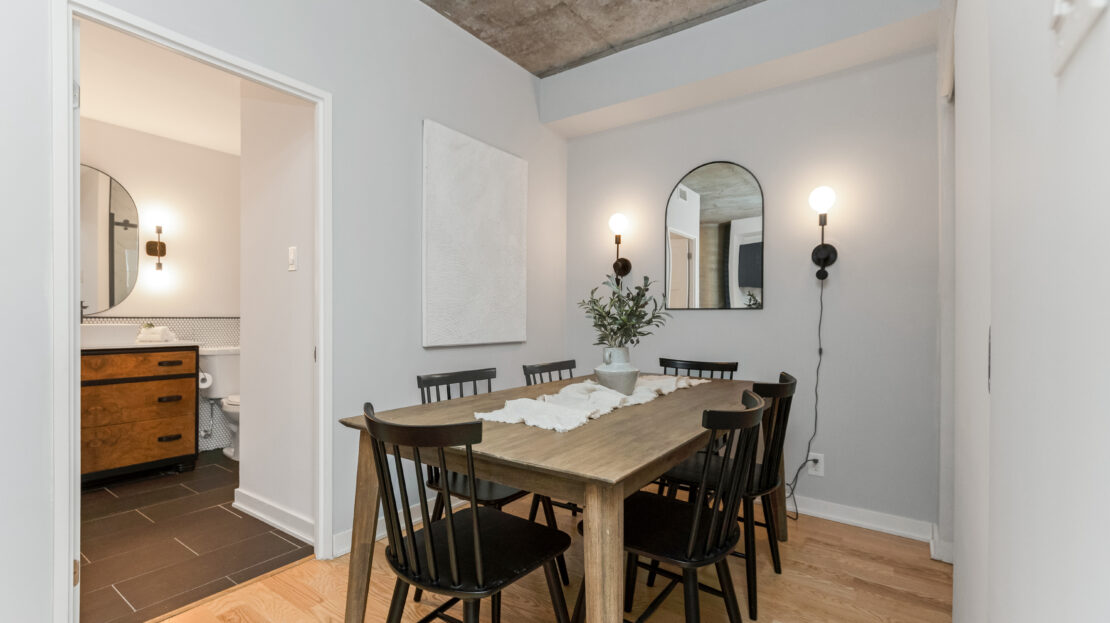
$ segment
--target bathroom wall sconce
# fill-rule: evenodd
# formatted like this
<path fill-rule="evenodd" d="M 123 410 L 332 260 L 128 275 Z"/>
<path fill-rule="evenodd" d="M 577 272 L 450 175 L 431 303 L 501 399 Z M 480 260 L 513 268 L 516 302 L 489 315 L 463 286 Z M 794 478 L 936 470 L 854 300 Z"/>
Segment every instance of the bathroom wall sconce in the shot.
<path fill-rule="evenodd" d="M 621 278 L 626 276 L 630 273 L 632 266 L 629 260 L 620 256 L 621 235 L 627 230 L 629 223 L 627 217 L 620 213 L 615 213 L 610 218 L 608 223 L 610 229 L 615 236 L 616 252 L 616 260 L 613 265 L 613 270 L 619 285 Z"/>
<path fill-rule="evenodd" d="M 811 256 L 813 263 L 819 267 L 816 276 L 819 280 L 825 280 L 828 276 L 827 267 L 835 263 L 838 256 L 837 250 L 833 245 L 825 243 L 825 228 L 827 224 L 827 213 L 836 203 L 836 192 L 828 186 L 822 186 L 813 190 L 809 197 L 810 206 L 819 216 L 819 225 L 821 229 L 821 243 L 813 249 Z"/>
<path fill-rule="evenodd" d="M 162 226 L 156 226 L 157 241 L 148 241 L 146 244 L 146 253 L 150 256 L 156 257 L 157 259 L 155 269 L 161 271 L 162 269 L 162 265 L 161 258 L 166 255 L 166 244 L 160 240 L 160 238 L 162 231 Z"/>

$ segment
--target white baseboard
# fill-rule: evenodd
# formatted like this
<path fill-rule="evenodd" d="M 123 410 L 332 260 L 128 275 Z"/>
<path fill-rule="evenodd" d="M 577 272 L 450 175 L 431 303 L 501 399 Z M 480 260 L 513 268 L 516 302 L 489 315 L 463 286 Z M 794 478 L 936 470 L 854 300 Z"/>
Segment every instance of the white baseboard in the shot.
<path fill-rule="evenodd" d="M 262 497 L 237 488 L 235 494 L 234 508 L 302 540 L 310 544 L 314 543 L 314 521 Z"/>
<path fill-rule="evenodd" d="M 930 540 L 930 551 L 932 559 L 951 564 L 954 564 L 954 543 L 951 541 L 941 540 L 939 533 L 939 527 L 934 523 L 932 534 Z"/>
<path fill-rule="evenodd" d="M 352 530 L 348 529 L 333 535 L 333 552 L 336 558 L 349 553 L 351 551 L 352 539 Z M 380 540 L 386 538 L 386 529 L 380 513 L 375 540 Z M 411 506 L 410 511 L 415 518 L 420 517 L 420 512 L 419 502 Z M 457 500 L 452 506 L 452 510 L 469 504 L 467 500 Z M 418 520 L 413 523 L 419 524 Z"/>
<path fill-rule="evenodd" d="M 851 506 L 800 496 L 796 496 L 799 513 L 833 521 L 925 542 L 931 542 L 933 534 L 933 523 Z"/>

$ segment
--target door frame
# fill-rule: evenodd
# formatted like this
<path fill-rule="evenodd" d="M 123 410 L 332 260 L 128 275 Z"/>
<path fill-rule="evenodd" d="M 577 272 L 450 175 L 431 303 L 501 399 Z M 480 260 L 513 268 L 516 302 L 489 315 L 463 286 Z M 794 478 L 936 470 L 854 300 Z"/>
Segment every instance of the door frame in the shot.
<path fill-rule="evenodd" d="M 667 227 L 667 249 L 665 284 L 665 293 L 669 298 L 670 290 L 670 278 L 673 271 L 672 253 L 670 247 L 671 236 L 676 235 L 691 242 L 693 248 L 691 260 L 687 265 L 687 289 L 688 307 L 677 309 L 698 309 L 698 303 L 700 299 L 699 282 L 700 268 L 699 261 L 700 255 L 699 238 L 675 228 Z"/>
<path fill-rule="evenodd" d="M 52 343 L 53 509 L 52 587 L 54 596 L 52 620 L 56 623 L 77 622 L 79 614 L 79 588 L 76 582 L 79 563 L 79 441 L 80 316 L 79 309 L 79 240 L 76 174 L 79 158 L 75 107 L 74 18 L 97 22 L 161 46 L 217 68 L 314 103 L 316 148 L 315 239 L 315 336 L 317 359 L 315 374 L 316 440 L 314 546 L 317 559 L 334 558 L 332 492 L 333 399 L 332 282 L 332 95 L 326 91 L 245 60 L 97 0 L 50 0 L 52 156 L 51 161 L 52 263 L 51 308 Z"/>

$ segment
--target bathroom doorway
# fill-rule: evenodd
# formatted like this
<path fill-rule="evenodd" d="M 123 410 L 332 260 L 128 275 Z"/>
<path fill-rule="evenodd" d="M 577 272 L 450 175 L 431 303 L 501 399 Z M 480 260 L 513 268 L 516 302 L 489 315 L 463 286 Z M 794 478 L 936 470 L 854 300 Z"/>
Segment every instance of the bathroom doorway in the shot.
<path fill-rule="evenodd" d="M 121 231 L 140 239 L 136 249 L 109 238 L 107 245 L 130 278 L 108 273 L 112 291 L 103 309 L 83 308 L 81 327 L 70 327 L 70 381 L 82 379 L 83 352 L 110 357 L 175 352 L 172 379 L 153 381 L 146 376 L 68 385 L 72 396 L 65 419 L 73 455 L 58 511 L 68 524 L 59 528 L 71 546 L 81 588 L 70 595 L 65 621 L 144 621 L 306 556 L 331 557 L 330 431 L 330 308 L 328 123 L 331 96 L 118 13 L 109 15 L 72 3 L 73 80 L 81 87 L 80 105 L 67 126 L 74 169 L 82 163 L 105 173 L 112 200 L 117 187 L 125 190 L 138 212 Z M 153 397 L 194 416 L 194 451 L 175 451 L 170 465 L 137 451 L 132 458 L 90 471 L 85 457 L 104 454 L 102 441 L 117 431 L 98 428 L 97 449 L 90 450 L 88 430 L 104 423 L 88 420 L 89 407 L 134 402 L 149 385 L 194 382 L 199 392 L 158 390 Z M 105 270 L 81 267 L 80 191 L 84 177 L 71 174 L 67 228 L 74 233 L 67 292 L 76 306 L 81 283 Z M 146 325 L 165 340 L 132 345 L 95 342 L 108 332 Z M 178 435 L 160 435 L 170 444 L 192 443 Z M 125 418 L 128 426 L 149 416 L 135 412 Z M 108 208 L 108 221 L 121 220 Z"/>

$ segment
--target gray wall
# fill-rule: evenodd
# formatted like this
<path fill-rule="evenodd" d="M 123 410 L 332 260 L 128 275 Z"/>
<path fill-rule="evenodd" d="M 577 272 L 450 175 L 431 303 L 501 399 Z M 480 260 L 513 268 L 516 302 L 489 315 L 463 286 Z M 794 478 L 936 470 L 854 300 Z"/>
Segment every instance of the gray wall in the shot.
<path fill-rule="evenodd" d="M 194 38 L 331 92 L 334 97 L 333 177 L 334 227 L 334 417 L 358 415 L 365 400 L 383 409 L 418 403 L 414 375 L 470 367 L 497 367 L 501 375 L 497 387 L 523 385 L 519 363 L 561 356 L 564 342 L 565 142 L 539 124 L 535 95 L 535 78 L 421 3 L 407 0 L 275 3 L 257 0 L 229 5 L 218 0 L 185 3 L 113 0 L 115 5 Z M 528 269 L 528 342 L 523 344 L 440 350 L 421 349 L 420 285 L 421 193 L 421 122 L 425 116 L 529 160 Z M 335 528 L 338 533 L 350 527 L 357 436 L 336 426 L 334 460 Z"/>
<path fill-rule="evenodd" d="M 417 403 L 416 373 L 495 365 L 500 370 L 499 388 L 523 384 L 519 363 L 562 356 L 565 343 L 565 142 L 538 123 L 535 78 L 417 1 L 410 0 L 295 2 L 201 0 L 197 2 L 115 0 L 111 3 L 167 28 L 329 91 L 334 95 L 333 188 L 334 208 L 335 418 L 360 413 L 363 401 L 372 400 L 382 409 Z M 18 211 L 20 228 L 4 228 L 3 265 L 20 269 L 6 272 L 6 291 L 1 303 L 5 347 L 20 356 L 18 365 L 4 366 L 3 385 L 9 406 L 8 433 L 21 439 L 0 457 L 4 496 L 20 511 L 0 514 L 4 534 L 20 536 L 0 571 L 0 601 L 14 620 L 41 620 L 50 600 L 51 450 L 49 289 L 51 262 L 48 2 L 21 0 L 7 5 L 0 64 L 5 84 L 19 85 L 19 97 L 4 101 L 1 173 L 9 211 Z M 427 116 L 529 160 L 529 341 L 525 344 L 424 351 L 420 345 L 420 285 L 421 120 Z M 348 529 L 353 501 L 356 435 L 336 425 L 334 454 L 335 530 Z M 312 453 L 311 440 L 305 440 L 304 452 Z"/>
<path fill-rule="evenodd" d="M 6 511 L 0 513 L 0 532 L 12 537 L 0 567 L 0 599 L 6 620 L 39 621 L 50 611 L 52 550 L 51 371 L 50 280 L 51 276 L 50 81 L 48 30 L 48 3 L 37 0 L 24 0 L 6 4 L 5 20 L 0 20 L 0 81 L 18 88 L 18 97 L 5 97 L 0 118 L 0 187 L 5 188 L 4 216 L 10 223 L 17 218 L 19 225 L 0 228 L 0 257 L 6 290 L 0 300 L 0 342 L 9 356 L 0 370 L 0 391 L 7 401 L 3 420 L 6 435 L 17 443 L 9 443 L 0 456 L 0 491 Z"/>
<path fill-rule="evenodd" d="M 673 184 L 690 169 L 708 160 L 732 160 L 751 169 L 765 192 L 765 306 L 763 311 L 677 311 L 668 326 L 634 350 L 633 360 L 642 370 L 656 370 L 659 355 L 711 360 L 740 360 L 742 377 L 773 380 L 782 369 L 799 378 L 787 449 L 788 464 L 800 462 L 813 422 L 813 392 L 819 288 L 809 256 L 819 237 L 817 218 L 806 202 L 811 188 L 827 183 L 837 189 L 840 200 L 829 216 L 828 238 L 841 252 L 825 290 L 825 358 L 822 376 L 820 432 L 813 449 L 826 455 L 826 477 L 802 477 L 800 495 L 926 521 L 936 521 L 938 480 L 937 155 L 934 54 L 930 51 L 720 105 L 573 140 L 569 149 L 567 350 L 586 370 L 600 361 L 591 328 L 575 305 L 611 268 L 613 245 L 606 223 L 611 212 L 623 211 L 632 221 L 621 252 L 634 263 L 633 278 L 664 276 L 664 208 Z"/>

